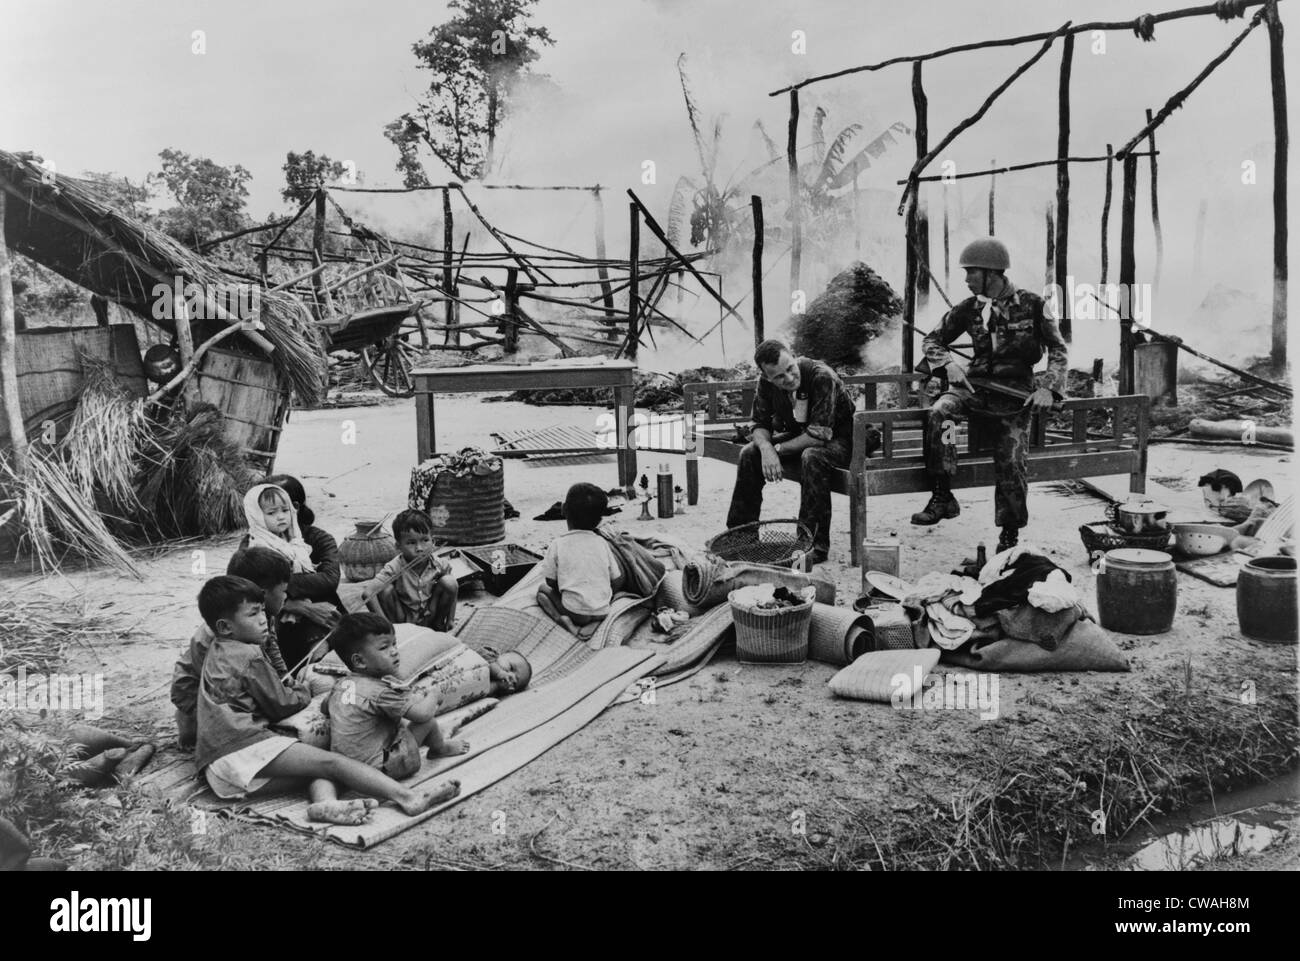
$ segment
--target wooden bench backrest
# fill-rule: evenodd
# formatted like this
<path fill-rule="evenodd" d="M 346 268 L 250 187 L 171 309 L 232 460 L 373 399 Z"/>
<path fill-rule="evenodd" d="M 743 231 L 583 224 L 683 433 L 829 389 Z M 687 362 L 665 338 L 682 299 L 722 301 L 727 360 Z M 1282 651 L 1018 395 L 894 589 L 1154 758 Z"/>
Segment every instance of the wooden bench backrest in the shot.
<path fill-rule="evenodd" d="M 724 382 L 700 382 L 684 385 L 685 410 L 699 414 L 700 424 L 736 423 L 749 421 L 758 380 Z M 888 373 L 847 375 L 840 378 L 848 388 L 860 388 L 849 392 L 863 399 L 865 411 L 877 409 L 880 384 L 895 385 L 899 396 L 907 397 L 907 388 L 924 380 L 926 375 L 915 373 Z M 741 392 L 740 414 L 724 415 L 721 406 L 721 395 L 730 392 Z"/>

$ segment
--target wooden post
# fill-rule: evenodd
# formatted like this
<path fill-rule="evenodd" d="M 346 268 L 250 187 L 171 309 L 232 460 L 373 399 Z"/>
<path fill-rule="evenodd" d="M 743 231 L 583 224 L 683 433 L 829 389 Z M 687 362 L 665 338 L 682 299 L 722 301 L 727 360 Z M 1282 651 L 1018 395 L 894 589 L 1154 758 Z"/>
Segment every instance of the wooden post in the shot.
<path fill-rule="evenodd" d="M 1052 207 L 1050 202 L 1045 209 L 1046 235 L 1045 282 L 1046 287 L 1052 285 L 1055 281 L 1056 274 L 1055 263 L 1055 244 L 1056 230 L 1053 218 Z M 1064 288 L 1060 288 L 1062 292 L 1061 296 L 1064 297 Z"/>
<path fill-rule="evenodd" d="M 989 236 L 995 236 L 995 201 L 996 173 L 992 173 L 990 177 L 988 199 L 988 232 Z M 996 167 L 996 158 L 993 158 L 990 163 L 990 167 Z"/>
<path fill-rule="evenodd" d="M 0 391 L 6 411 L 15 474 L 22 478 L 26 475 L 28 464 L 28 444 L 18 390 L 16 363 L 17 338 L 11 264 L 5 233 L 5 217 L 6 195 L 0 190 Z"/>
<path fill-rule="evenodd" d="M 947 183 L 943 187 L 943 248 L 945 287 L 951 287 L 950 254 L 949 204 Z"/>
<path fill-rule="evenodd" d="M 628 296 L 628 329 L 626 353 L 629 358 L 635 360 L 638 346 L 637 316 L 638 312 L 639 278 L 639 236 L 640 216 L 637 204 L 633 201 L 629 206 L 629 273 Z"/>
<path fill-rule="evenodd" d="M 787 159 L 790 200 L 790 214 L 792 237 L 790 275 L 790 292 L 793 299 L 793 292 L 800 289 L 802 234 L 800 188 L 797 159 L 797 145 L 796 141 L 799 113 L 798 90 L 791 90 L 787 140 Z"/>
<path fill-rule="evenodd" d="M 763 278 L 762 259 L 764 244 L 764 221 L 761 195 L 751 195 L 751 204 L 754 232 L 752 264 L 754 336 L 755 348 L 764 338 Z"/>
<path fill-rule="evenodd" d="M 1113 145 L 1108 142 L 1106 151 L 1107 157 L 1105 173 L 1105 187 L 1104 200 L 1101 218 L 1101 276 L 1100 281 L 1103 285 L 1107 283 L 1109 261 L 1108 230 L 1110 210 L 1113 190 Z"/>
<path fill-rule="evenodd" d="M 1280 20 L 1276 0 L 1268 0 L 1265 18 L 1269 36 L 1270 62 L 1274 132 L 1273 237 L 1273 289 L 1271 363 L 1280 371 L 1287 361 L 1287 308 L 1288 264 L 1287 255 L 1288 233 L 1287 171 L 1289 142 L 1283 51 L 1283 26 Z"/>
<path fill-rule="evenodd" d="M 1058 154 L 1056 203 L 1055 266 L 1055 284 L 1061 293 L 1059 299 L 1059 323 L 1062 336 L 1067 343 L 1072 340 L 1072 321 L 1070 315 L 1070 297 L 1066 290 L 1068 282 L 1068 242 L 1070 178 L 1068 161 L 1070 137 L 1070 83 L 1075 35 L 1069 34 L 1063 38 L 1063 50 L 1059 78 L 1058 101 Z"/>
<path fill-rule="evenodd" d="M 184 294 L 175 294 L 173 298 L 173 315 L 178 348 L 180 355 L 182 369 L 190 365 L 194 357 L 195 351 L 186 301 Z M 188 402 L 197 398 L 197 386 L 192 376 L 183 383 L 182 395 Z"/>
<path fill-rule="evenodd" d="M 916 312 L 916 279 L 918 268 L 915 249 L 916 237 L 916 192 L 912 191 L 909 196 L 905 217 L 905 248 L 906 258 L 904 292 L 903 323 L 901 327 L 901 372 L 911 372 L 914 367 L 914 336 Z"/>
<path fill-rule="evenodd" d="M 1199 203 L 1194 237 L 1192 270 L 1194 276 L 1199 276 L 1202 267 L 1203 245 L 1208 204 L 1205 197 Z"/>
<path fill-rule="evenodd" d="M 1121 327 L 1119 380 L 1118 391 L 1122 396 L 1134 393 L 1134 345 L 1131 293 L 1135 283 L 1135 213 L 1137 165 L 1137 157 L 1129 153 L 1124 156 L 1123 163 L 1119 281 L 1121 286 L 1120 299 L 1121 310 L 1120 323 Z"/>
<path fill-rule="evenodd" d="M 1163 239 L 1159 216 L 1157 177 L 1158 168 L 1156 151 L 1155 130 L 1153 125 L 1149 135 L 1150 157 L 1150 179 L 1151 209 L 1155 243 L 1155 265 L 1152 289 L 1153 293 L 1158 290 L 1161 275 L 1163 259 Z M 1148 107 L 1145 112 L 1148 125 L 1152 124 L 1152 111 Z"/>
<path fill-rule="evenodd" d="M 516 353 L 518 349 L 519 330 L 521 321 L 519 316 L 518 295 L 518 268 L 510 267 L 507 271 L 507 280 L 504 292 L 505 304 L 505 310 L 502 316 L 501 332 L 503 337 L 503 348 L 506 354 Z"/>
<path fill-rule="evenodd" d="M 315 260 L 314 267 L 324 263 L 326 228 L 326 195 L 323 188 L 318 188 L 314 198 L 315 206 L 315 216 L 312 241 Z M 320 273 L 313 275 L 312 281 L 316 320 L 322 320 L 325 315 L 326 301 L 323 292 L 324 280 Z"/>
<path fill-rule="evenodd" d="M 917 286 L 916 309 L 923 310 L 928 302 L 929 290 L 929 240 L 928 217 L 920 195 L 921 185 L 917 183 L 914 192 L 916 262 L 914 276 Z M 914 61 L 912 72 L 912 93 L 915 116 L 915 142 L 917 159 L 924 158 L 929 151 L 928 142 L 928 101 L 923 87 L 922 61 Z"/>
<path fill-rule="evenodd" d="M 860 255 L 861 251 L 861 223 L 860 194 L 858 180 L 858 174 L 855 167 L 853 182 L 853 220 L 854 232 L 855 254 Z"/>
<path fill-rule="evenodd" d="M 594 227 L 595 250 L 598 263 L 597 270 L 603 305 L 609 313 L 607 317 L 611 316 L 615 308 L 614 300 L 607 267 L 604 262 L 607 258 L 605 219 L 601 190 L 598 185 L 592 191 L 595 212 Z M 618 336 L 616 325 L 609 324 L 607 333 L 610 342 L 617 342 Z"/>
<path fill-rule="evenodd" d="M 453 269 L 454 223 L 450 197 L 450 188 L 445 186 L 441 189 L 443 214 L 443 252 L 442 283 L 444 292 L 451 298 L 458 296 L 458 292 Z M 447 328 L 443 343 L 455 346 L 460 346 L 460 333 L 457 329 L 459 317 L 459 305 L 454 299 L 448 299 L 445 303 L 444 321 Z"/>

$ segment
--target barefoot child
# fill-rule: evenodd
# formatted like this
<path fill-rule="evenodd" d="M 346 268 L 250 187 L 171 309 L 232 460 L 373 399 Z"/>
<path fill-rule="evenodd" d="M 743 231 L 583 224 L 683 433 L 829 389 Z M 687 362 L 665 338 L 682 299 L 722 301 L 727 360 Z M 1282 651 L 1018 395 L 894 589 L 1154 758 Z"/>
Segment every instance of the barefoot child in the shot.
<path fill-rule="evenodd" d="M 261 647 L 268 633 L 263 590 L 246 579 L 224 575 L 210 579 L 199 592 L 199 611 L 215 637 L 205 657 L 198 694 L 198 733 L 195 761 L 217 797 L 228 799 L 275 791 L 309 782 L 309 818 L 345 824 L 358 824 L 367 818 L 374 801 L 338 801 L 334 786 L 337 782 L 358 793 L 393 801 L 408 815 L 418 814 L 458 794 L 459 784 L 453 781 L 419 794 L 374 769 L 345 756 L 272 733 L 270 725 L 302 709 L 311 701 L 308 687 L 295 681 L 286 686 Z"/>
<path fill-rule="evenodd" d="M 379 590 L 367 599 L 367 606 L 373 613 L 384 615 L 391 623 L 410 623 L 440 631 L 449 631 L 454 624 L 458 587 L 449 564 L 433 555 L 433 522 L 424 511 L 409 509 L 398 514 L 393 523 L 393 533 L 400 553 L 386 564 L 378 576 Z"/>
<path fill-rule="evenodd" d="M 607 497 L 604 491 L 589 482 L 572 485 L 566 495 L 564 506 L 568 530 L 553 541 L 540 565 L 544 583 L 538 590 L 536 600 L 547 615 L 579 637 L 589 637 L 609 611 L 612 597 L 623 585 L 622 570 L 608 542 L 596 532 L 607 505 Z"/>
<path fill-rule="evenodd" d="M 226 573 L 249 580 L 265 591 L 264 607 L 268 618 L 267 639 L 263 646 L 269 661 L 280 677 L 288 671 L 276 641 L 274 623 L 284 604 L 292 568 L 288 560 L 270 549 L 262 547 L 250 547 L 237 551 L 227 565 Z M 197 734 L 196 712 L 198 689 L 205 657 L 215 636 L 207 624 L 201 623 L 174 667 L 170 698 L 175 708 L 179 743 L 182 748 L 193 749 Z"/>
<path fill-rule="evenodd" d="M 373 613 L 354 613 L 343 616 L 331 639 L 332 647 L 352 674 L 337 684 L 323 708 L 329 717 L 332 750 L 377 769 L 392 778 L 403 779 L 415 774 L 421 767 L 420 747 L 426 747 L 429 758 L 452 756 L 468 752 L 469 744 L 462 739 L 445 740 L 435 719 L 441 696 L 435 689 L 422 694 L 409 689 L 396 675 L 401 663 L 392 626 L 384 617 Z"/>

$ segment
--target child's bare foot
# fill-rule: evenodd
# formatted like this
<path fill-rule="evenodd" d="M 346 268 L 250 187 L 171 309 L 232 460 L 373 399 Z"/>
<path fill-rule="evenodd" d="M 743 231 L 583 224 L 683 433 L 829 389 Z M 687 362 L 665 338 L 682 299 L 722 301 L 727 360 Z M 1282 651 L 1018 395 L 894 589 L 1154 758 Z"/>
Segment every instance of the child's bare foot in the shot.
<path fill-rule="evenodd" d="M 428 747 L 427 757 L 431 759 L 439 757 L 450 757 L 468 753 L 470 746 L 469 741 L 462 739 L 445 739 L 439 744 Z"/>
<path fill-rule="evenodd" d="M 357 800 L 338 800 L 317 802 L 308 806 L 307 815 L 309 820 L 349 826 L 361 825 L 371 820 L 371 812 L 379 803 L 373 799 L 359 799 Z"/>
<path fill-rule="evenodd" d="M 404 796 L 395 803 L 409 816 L 414 816 L 420 814 L 441 803 L 457 796 L 460 791 L 460 782 L 452 780 L 427 793 L 404 792 Z"/>

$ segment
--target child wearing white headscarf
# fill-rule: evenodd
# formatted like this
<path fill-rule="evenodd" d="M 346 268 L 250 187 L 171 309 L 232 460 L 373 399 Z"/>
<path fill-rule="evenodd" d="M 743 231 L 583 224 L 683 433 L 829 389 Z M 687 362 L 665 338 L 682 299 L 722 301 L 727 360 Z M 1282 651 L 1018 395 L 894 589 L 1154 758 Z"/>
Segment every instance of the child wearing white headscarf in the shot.
<path fill-rule="evenodd" d="M 312 549 L 302 537 L 297 518 L 288 494 L 278 486 L 264 483 L 254 486 L 244 496 L 243 505 L 247 527 L 249 545 L 269 548 L 289 560 L 293 566 L 293 573 L 310 573 L 316 570 L 311 558 Z"/>

